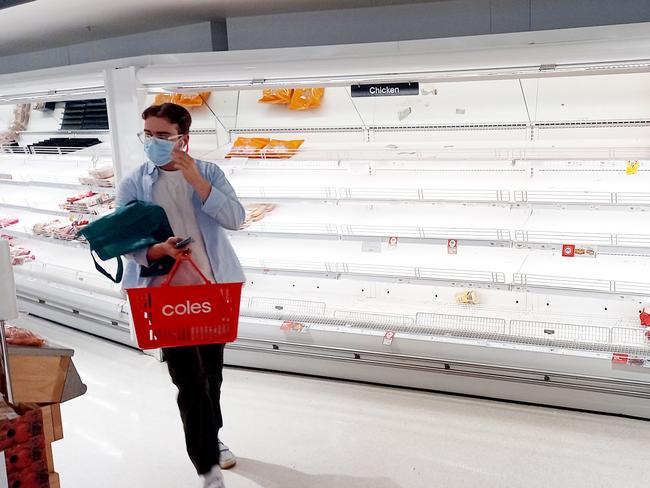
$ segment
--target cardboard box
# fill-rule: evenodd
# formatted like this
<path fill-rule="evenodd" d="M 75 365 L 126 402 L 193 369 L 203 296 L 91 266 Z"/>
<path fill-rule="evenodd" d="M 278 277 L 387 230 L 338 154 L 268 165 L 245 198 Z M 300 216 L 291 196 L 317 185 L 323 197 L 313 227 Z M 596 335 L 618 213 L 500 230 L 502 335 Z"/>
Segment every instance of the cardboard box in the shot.
<path fill-rule="evenodd" d="M 18 356 L 10 356 L 10 366 L 14 397 L 15 403 L 61 403 L 70 358 L 65 356 L 38 356 L 20 355 Z"/>

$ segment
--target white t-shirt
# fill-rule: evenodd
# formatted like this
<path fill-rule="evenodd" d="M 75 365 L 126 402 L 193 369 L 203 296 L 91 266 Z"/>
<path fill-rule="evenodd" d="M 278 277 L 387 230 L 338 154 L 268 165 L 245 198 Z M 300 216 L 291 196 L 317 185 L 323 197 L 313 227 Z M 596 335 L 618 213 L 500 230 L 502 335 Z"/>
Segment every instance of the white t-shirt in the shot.
<path fill-rule="evenodd" d="M 192 199 L 194 190 L 185 179 L 181 171 L 167 171 L 160 169 L 158 178 L 153 187 L 153 203 L 162 207 L 165 211 L 175 236 L 183 238 L 192 237 L 194 242 L 189 247 L 192 251 L 192 258 L 204 275 L 213 282 L 214 278 L 203 238 L 195 216 Z"/>

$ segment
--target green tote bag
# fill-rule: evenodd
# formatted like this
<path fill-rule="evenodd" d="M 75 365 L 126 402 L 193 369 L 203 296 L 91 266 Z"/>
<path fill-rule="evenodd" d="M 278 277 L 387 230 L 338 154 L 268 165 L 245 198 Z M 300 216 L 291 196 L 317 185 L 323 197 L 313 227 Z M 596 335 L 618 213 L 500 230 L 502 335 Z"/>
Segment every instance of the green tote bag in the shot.
<path fill-rule="evenodd" d="M 149 203 L 138 201 L 134 201 L 91 223 L 77 233 L 86 238 L 90 245 L 91 256 L 95 264 L 96 270 L 115 283 L 121 283 L 123 275 L 123 261 L 120 257 L 164 241 L 174 235 L 163 207 Z M 174 263 L 173 257 L 169 263 L 158 262 L 154 269 L 143 268 L 142 276 L 146 276 L 149 269 L 149 276 L 156 274 L 166 274 Z M 116 278 L 112 277 L 97 261 L 94 254 L 103 261 L 114 258 L 118 259 Z"/>

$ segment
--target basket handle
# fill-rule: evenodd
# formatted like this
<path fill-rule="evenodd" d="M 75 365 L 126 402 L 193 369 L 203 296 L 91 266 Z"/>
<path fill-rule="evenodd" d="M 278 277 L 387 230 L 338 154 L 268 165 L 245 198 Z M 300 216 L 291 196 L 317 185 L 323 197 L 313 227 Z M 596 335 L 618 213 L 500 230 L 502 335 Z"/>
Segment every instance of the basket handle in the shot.
<path fill-rule="evenodd" d="M 210 284 L 212 283 L 202 272 L 192 258 L 190 250 L 186 250 L 177 258 L 175 263 L 167 277 L 160 286 L 170 286 L 170 284 L 177 272 L 181 262 L 187 262 L 191 264 L 205 283 L 206 284 Z"/>

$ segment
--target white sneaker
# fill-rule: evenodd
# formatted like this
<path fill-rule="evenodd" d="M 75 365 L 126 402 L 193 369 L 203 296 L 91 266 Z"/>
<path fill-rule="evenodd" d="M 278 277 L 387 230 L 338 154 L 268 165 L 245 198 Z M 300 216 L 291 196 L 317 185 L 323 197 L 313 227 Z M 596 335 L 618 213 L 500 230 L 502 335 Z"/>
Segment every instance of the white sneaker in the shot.
<path fill-rule="evenodd" d="M 223 477 L 219 466 L 214 466 L 210 472 L 204 476 L 204 488 L 225 488 Z"/>
<path fill-rule="evenodd" d="M 235 456 L 225 444 L 219 441 L 219 445 L 220 457 L 219 464 L 222 469 L 229 469 L 235 466 L 237 462 L 237 460 Z"/>

